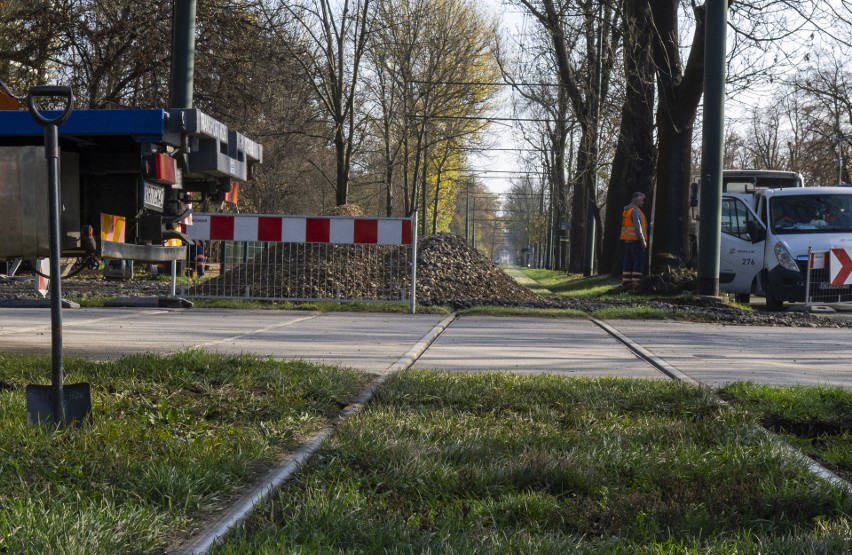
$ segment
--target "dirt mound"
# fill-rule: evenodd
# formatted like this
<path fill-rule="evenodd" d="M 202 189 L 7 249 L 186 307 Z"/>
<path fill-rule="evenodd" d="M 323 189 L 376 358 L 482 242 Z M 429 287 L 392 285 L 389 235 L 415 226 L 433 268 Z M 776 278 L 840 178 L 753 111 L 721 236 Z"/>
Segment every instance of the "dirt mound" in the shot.
<path fill-rule="evenodd" d="M 467 306 L 487 304 L 513 304 L 532 303 L 540 300 L 539 296 L 519 284 L 497 267 L 494 263 L 477 251 L 470 248 L 464 238 L 452 234 L 442 233 L 422 237 L 418 242 L 417 292 L 419 301 L 424 304 L 447 304 L 457 306 Z"/>
<path fill-rule="evenodd" d="M 358 204 L 342 204 L 334 207 L 324 212 L 323 215 L 328 216 L 362 217 L 366 215 L 363 210 Z"/>
<path fill-rule="evenodd" d="M 368 249 L 357 245 L 300 245 L 278 244 L 259 255 L 250 263 L 242 264 L 211 280 L 210 288 L 228 296 L 241 296 L 246 286 L 250 287 L 252 296 L 270 298 L 282 297 L 302 299 L 327 298 L 400 299 L 410 288 L 410 264 L 408 252 L 402 252 L 398 247 L 374 246 Z M 443 304 L 461 307 L 479 304 L 510 304 L 533 303 L 540 300 L 538 296 L 512 279 L 488 259 L 468 246 L 463 238 L 447 233 L 425 236 L 418 241 L 417 296 L 419 302 L 426 305 Z M 268 261 L 288 261 L 271 265 Z"/>

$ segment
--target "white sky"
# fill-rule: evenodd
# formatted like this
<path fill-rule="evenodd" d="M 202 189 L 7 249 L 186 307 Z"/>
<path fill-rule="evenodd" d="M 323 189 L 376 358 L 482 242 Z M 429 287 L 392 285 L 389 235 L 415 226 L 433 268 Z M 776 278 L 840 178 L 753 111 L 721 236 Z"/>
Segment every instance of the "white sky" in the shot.
<path fill-rule="evenodd" d="M 508 192 L 510 185 L 510 179 L 518 174 L 509 173 L 519 170 L 520 162 L 517 152 L 506 150 L 490 150 L 492 151 L 472 152 L 470 158 L 472 167 L 481 171 L 479 175 L 488 188 L 498 194 Z M 479 0 L 485 10 L 493 14 L 499 21 L 502 30 L 510 32 L 516 32 L 522 27 L 524 20 L 522 12 L 516 7 L 503 5 L 502 0 Z M 488 135 L 495 148 L 514 148 L 517 144 L 512 132 L 515 123 L 506 121 L 492 123 Z M 492 117 L 511 117 L 511 103 L 509 87 L 504 87 L 505 91 L 498 103 L 502 108 Z"/>

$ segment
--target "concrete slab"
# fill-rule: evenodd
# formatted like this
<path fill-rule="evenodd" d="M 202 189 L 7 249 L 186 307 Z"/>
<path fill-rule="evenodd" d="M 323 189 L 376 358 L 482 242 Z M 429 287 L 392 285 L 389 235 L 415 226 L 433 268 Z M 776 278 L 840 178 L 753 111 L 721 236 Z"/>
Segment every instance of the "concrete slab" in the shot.
<path fill-rule="evenodd" d="M 164 354 L 195 348 L 233 354 L 246 353 L 283 359 L 299 359 L 358 368 L 378 372 L 383 371 L 402 356 L 445 316 L 439 315 L 340 313 L 323 314 L 318 312 L 209 309 L 176 310 L 103 308 L 99 309 L 81 309 L 63 316 L 63 352 L 68 355 L 107 360 L 131 354 L 154 353 Z M 0 352 L 50 355 L 50 313 L 44 310 L 0 309 Z"/>
<path fill-rule="evenodd" d="M 320 317 L 302 321 L 293 327 L 278 326 L 256 332 L 236 340 L 228 340 L 203 346 L 203 348 L 219 352 L 250 352 L 259 356 L 293 359 L 357 368 L 373 372 L 382 372 L 395 362 L 446 316 L 442 315 L 424 315 L 349 313 L 327 313 Z"/>
<path fill-rule="evenodd" d="M 418 361 L 414 368 L 456 371 L 476 371 L 497 370 L 531 374 L 550 373 L 578 377 L 610 376 L 669 379 L 637 357 L 622 344 L 591 322 L 583 320 L 537 318 L 514 318 L 462 316 L 440 337 Z"/>
<path fill-rule="evenodd" d="M 765 384 L 786 385 L 814 385 L 821 384 L 852 388 L 852 347 L 848 330 L 827 328 L 748 327 L 680 322 L 655 322 L 651 325 L 641 321 L 607 321 L 608 324 L 693 378 L 710 386 L 716 387 L 735 381 L 748 381 Z"/>

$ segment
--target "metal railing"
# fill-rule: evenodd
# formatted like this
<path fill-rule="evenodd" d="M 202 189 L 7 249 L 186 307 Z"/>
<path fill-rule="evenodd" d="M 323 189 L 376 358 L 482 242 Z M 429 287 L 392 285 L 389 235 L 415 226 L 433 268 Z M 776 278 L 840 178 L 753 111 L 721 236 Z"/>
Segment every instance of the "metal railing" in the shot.
<path fill-rule="evenodd" d="M 193 278 L 188 284 L 180 284 L 177 293 L 183 297 L 288 301 L 376 302 L 381 303 L 409 304 L 414 314 L 416 298 L 416 227 L 413 219 L 232 215 L 226 241 L 217 237 L 217 222 L 208 223 L 207 214 L 194 214 L 194 225 L 188 227 L 188 234 L 195 242 L 187 248 L 187 258 L 177 272 Z M 294 230 L 299 241 L 269 240 L 258 241 L 236 240 L 248 236 L 239 229 L 251 227 L 250 237 L 264 236 L 271 224 L 283 240 Z M 383 230 L 404 229 L 388 238 Z M 311 226 L 317 224 L 325 233 L 313 233 Z"/>

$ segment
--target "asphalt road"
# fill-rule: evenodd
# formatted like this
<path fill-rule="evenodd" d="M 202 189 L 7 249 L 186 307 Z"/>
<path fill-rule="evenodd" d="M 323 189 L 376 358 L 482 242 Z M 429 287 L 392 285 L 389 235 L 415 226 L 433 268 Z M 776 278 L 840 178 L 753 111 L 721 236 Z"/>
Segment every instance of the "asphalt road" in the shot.
<path fill-rule="evenodd" d="M 446 317 L 438 315 L 422 315 L 194 309 L 99 308 L 63 310 L 63 355 L 109 360 L 133 353 L 168 353 L 197 348 L 224 353 L 247 353 L 283 359 L 297 359 L 352 367 L 378 373 L 385 372 Z M 651 321 L 607 321 L 611 327 L 688 376 L 711 386 L 745 380 L 769 384 L 825 384 L 852 388 L 852 349 L 849 329 L 754 327 Z M 455 320 L 419 358 L 413 367 L 457 371 L 504 370 L 525 373 L 553 373 L 569 376 L 613 376 L 668 379 L 664 375 L 636 355 L 621 342 L 590 321 L 538 318 L 461 317 Z M 51 354 L 50 311 L 42 308 L 0 308 L 0 353 Z"/>

